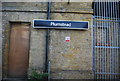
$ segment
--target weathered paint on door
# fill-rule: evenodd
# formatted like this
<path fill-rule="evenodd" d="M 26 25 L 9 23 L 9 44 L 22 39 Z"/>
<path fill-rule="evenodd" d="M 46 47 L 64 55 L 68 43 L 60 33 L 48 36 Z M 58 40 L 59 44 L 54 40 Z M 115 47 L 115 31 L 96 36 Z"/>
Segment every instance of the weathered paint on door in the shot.
<path fill-rule="evenodd" d="M 30 29 L 29 24 L 23 23 L 11 23 L 11 27 L 10 42 L 9 56 L 8 59 L 8 77 L 11 78 L 25 78 L 27 77 L 27 73 L 29 58 L 29 37 Z"/>

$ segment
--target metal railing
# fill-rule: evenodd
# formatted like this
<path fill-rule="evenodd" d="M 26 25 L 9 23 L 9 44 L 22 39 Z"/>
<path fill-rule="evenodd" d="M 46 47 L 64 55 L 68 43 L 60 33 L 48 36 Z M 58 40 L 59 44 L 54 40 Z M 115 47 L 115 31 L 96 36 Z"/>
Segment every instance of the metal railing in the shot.
<path fill-rule="evenodd" d="M 119 70 L 120 66 L 119 60 L 120 54 L 120 19 L 119 14 L 120 16 L 119 9 L 119 0 L 104 0 L 104 3 L 103 0 L 95 0 L 94 4 L 94 8 L 93 25 L 93 68 L 95 76 L 95 79 L 120 79 L 120 74 Z"/>

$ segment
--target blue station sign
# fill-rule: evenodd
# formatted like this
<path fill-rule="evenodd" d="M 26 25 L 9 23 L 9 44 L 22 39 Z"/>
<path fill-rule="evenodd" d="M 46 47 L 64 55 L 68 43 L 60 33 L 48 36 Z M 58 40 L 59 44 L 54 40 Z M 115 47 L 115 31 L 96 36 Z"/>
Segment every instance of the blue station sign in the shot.
<path fill-rule="evenodd" d="M 89 22 L 87 21 L 71 21 L 57 20 L 46 20 L 34 19 L 33 22 L 33 28 L 51 28 L 64 29 L 88 29 L 89 27 Z"/>

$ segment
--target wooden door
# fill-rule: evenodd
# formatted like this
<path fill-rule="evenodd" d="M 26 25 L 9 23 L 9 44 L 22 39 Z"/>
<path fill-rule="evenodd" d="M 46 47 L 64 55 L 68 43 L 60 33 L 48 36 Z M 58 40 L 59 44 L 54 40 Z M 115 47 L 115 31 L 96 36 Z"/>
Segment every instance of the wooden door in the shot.
<path fill-rule="evenodd" d="M 11 26 L 10 42 L 9 56 L 8 59 L 8 77 L 11 78 L 26 78 L 27 76 L 27 72 L 29 60 L 29 37 L 30 29 L 29 24 L 23 23 L 12 23 Z"/>

